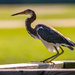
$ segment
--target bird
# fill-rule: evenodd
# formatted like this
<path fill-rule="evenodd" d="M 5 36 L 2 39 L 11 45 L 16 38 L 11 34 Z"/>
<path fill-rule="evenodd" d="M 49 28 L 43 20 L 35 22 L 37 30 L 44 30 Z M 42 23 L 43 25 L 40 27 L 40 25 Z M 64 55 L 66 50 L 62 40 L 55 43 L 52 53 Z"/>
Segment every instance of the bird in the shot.
<path fill-rule="evenodd" d="M 31 9 L 27 9 L 23 11 L 12 15 L 13 16 L 18 15 L 22 15 L 22 14 L 26 15 L 30 15 L 30 17 L 28 17 L 25 21 L 25 25 L 26 29 L 28 32 L 33 38 L 41 40 L 44 45 L 47 49 L 47 50 L 52 52 L 56 52 L 56 54 L 43 60 L 42 62 L 48 62 L 46 61 L 51 62 L 55 59 L 60 55 L 64 53 L 64 51 L 62 47 L 61 46 L 67 47 L 68 48 L 73 51 L 75 49 L 72 47 L 75 47 L 75 43 L 71 41 L 71 40 L 60 33 L 60 32 L 53 28 L 53 27 L 42 24 L 37 24 L 33 29 L 31 25 L 33 24 L 32 23 L 36 20 L 36 13 Z M 60 53 L 59 51 L 59 47 L 61 51 Z"/>

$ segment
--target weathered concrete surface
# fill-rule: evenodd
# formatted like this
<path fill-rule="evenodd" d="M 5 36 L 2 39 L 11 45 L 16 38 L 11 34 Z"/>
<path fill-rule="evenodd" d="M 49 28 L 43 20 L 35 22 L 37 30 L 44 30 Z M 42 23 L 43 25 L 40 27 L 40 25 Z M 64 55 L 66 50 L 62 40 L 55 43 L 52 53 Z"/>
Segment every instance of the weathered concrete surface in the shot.
<path fill-rule="evenodd" d="M 16 64 L 12 64 L 0 65 L 0 69 L 48 69 L 59 68 L 57 69 L 63 68 L 64 62 L 60 61 L 56 61 L 53 63 L 47 63 L 37 62 L 25 63 Z M 54 65 L 54 63 L 55 63 L 55 64 Z"/>
<path fill-rule="evenodd" d="M 56 64 L 50 63 L 43 63 L 39 62 L 27 63 L 16 64 L 12 64 L 0 65 L 0 75 L 75 75 L 75 61 L 52 61 Z"/>

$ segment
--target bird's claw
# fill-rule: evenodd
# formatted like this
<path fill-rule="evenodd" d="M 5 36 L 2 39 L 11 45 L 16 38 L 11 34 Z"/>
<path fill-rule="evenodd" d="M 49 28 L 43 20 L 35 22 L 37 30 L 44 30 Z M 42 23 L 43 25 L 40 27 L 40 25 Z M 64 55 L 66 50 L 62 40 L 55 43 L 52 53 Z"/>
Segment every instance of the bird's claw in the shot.
<path fill-rule="evenodd" d="M 55 64 L 55 63 L 51 61 L 42 61 L 40 62 L 47 63 L 53 63 L 54 66 Z"/>
<path fill-rule="evenodd" d="M 37 62 L 31 61 L 33 63 L 53 63 L 51 64 L 55 65 L 55 63 L 51 61 L 35 61 Z"/>

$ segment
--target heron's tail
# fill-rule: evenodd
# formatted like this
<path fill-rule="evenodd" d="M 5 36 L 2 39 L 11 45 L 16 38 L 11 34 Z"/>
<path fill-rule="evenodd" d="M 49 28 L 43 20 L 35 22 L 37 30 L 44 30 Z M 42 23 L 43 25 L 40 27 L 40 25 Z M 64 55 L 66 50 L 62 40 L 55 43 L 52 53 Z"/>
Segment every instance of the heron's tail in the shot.
<path fill-rule="evenodd" d="M 69 41 L 70 45 L 75 47 L 75 43 L 71 41 L 70 42 Z"/>
<path fill-rule="evenodd" d="M 68 47 L 70 50 L 74 50 L 75 49 L 71 46 L 65 44 L 60 46 Z"/>
<path fill-rule="evenodd" d="M 67 46 L 70 50 L 74 50 L 75 49 L 71 46 Z"/>
<path fill-rule="evenodd" d="M 71 41 L 69 42 L 70 44 L 71 45 L 67 47 L 71 50 L 74 50 L 73 46 L 74 47 L 75 47 L 75 43 Z"/>
<path fill-rule="evenodd" d="M 71 50 L 74 50 L 73 46 L 74 47 L 75 47 L 75 43 L 70 40 L 67 39 L 65 44 L 63 44 L 61 45 L 67 47 Z"/>

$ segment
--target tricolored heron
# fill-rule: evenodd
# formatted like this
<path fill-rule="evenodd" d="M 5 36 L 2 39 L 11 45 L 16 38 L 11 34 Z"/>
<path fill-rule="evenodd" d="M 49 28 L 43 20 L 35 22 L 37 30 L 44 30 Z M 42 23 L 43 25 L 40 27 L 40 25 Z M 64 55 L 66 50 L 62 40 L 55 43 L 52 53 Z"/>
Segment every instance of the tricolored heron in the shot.
<path fill-rule="evenodd" d="M 69 41 L 71 40 L 65 37 L 60 33 L 53 28 L 52 27 L 41 24 L 36 25 L 36 27 L 34 28 L 31 27 L 31 23 L 35 20 L 36 20 L 36 15 L 34 11 L 30 9 L 26 9 L 28 10 L 25 10 L 21 12 L 11 15 L 13 16 L 23 14 L 27 14 L 25 15 L 29 14 L 31 17 L 26 19 L 25 24 L 27 30 L 30 35 L 34 38 L 36 38 L 42 41 L 45 46 L 48 50 L 53 52 L 57 52 L 57 54 L 42 61 L 43 62 L 45 62 L 49 60 L 50 62 L 56 58 L 64 52 L 64 51 L 61 46 L 63 46 L 67 47 L 71 50 L 74 50 L 73 46 L 74 48 L 75 44 L 75 43 L 71 42 L 73 41 Z M 60 48 L 61 49 L 61 53 L 59 53 L 58 49 Z"/>

